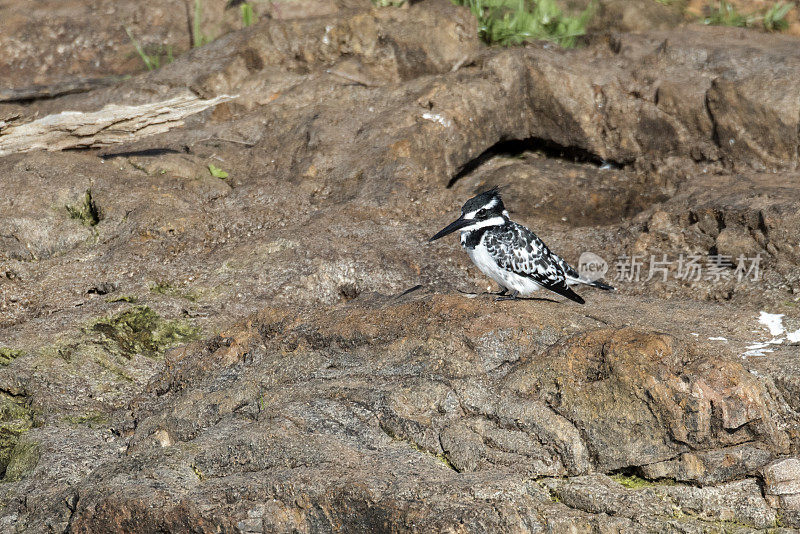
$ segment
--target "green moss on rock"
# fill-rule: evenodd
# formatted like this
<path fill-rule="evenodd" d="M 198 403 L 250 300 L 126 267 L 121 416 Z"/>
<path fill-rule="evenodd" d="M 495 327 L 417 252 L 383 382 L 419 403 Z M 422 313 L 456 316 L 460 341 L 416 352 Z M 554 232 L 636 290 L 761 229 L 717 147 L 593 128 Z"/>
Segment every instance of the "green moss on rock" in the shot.
<path fill-rule="evenodd" d="M 24 398 L 11 396 L 5 393 L 0 393 L 0 473 L 5 473 L 13 457 L 13 452 L 17 445 L 21 435 L 32 428 L 34 421 L 32 412 Z"/>
<path fill-rule="evenodd" d="M 87 335 L 91 336 L 92 341 L 104 347 L 108 352 L 121 355 L 128 359 L 137 354 L 153 358 L 162 355 L 165 350 L 177 344 L 197 338 L 199 331 L 187 323 L 179 320 L 165 320 L 147 306 L 135 306 L 111 317 L 98 319 L 92 322 L 86 329 Z"/>
<path fill-rule="evenodd" d="M 661 485 L 675 485 L 674 481 L 667 479 L 651 480 L 640 477 L 636 475 L 628 475 L 619 473 L 609 476 L 615 481 L 626 488 L 634 490 Z"/>
<path fill-rule="evenodd" d="M 106 302 L 111 303 L 121 302 L 125 302 L 134 304 L 138 302 L 138 297 L 134 295 L 120 295 L 118 296 L 114 296 L 107 299 L 106 298 Z"/>
<path fill-rule="evenodd" d="M 160 281 L 150 285 L 150 291 L 154 293 L 172 297 L 183 298 L 191 302 L 195 302 L 201 297 L 197 292 L 190 290 L 182 290 L 165 281 Z"/>
<path fill-rule="evenodd" d="M 0 347 L 0 366 L 6 366 L 10 364 L 12 360 L 13 360 L 24 355 L 24 352 L 20 350 L 4 347 Z"/>
<path fill-rule="evenodd" d="M 84 324 L 78 331 L 60 338 L 53 344 L 39 349 L 41 365 L 50 365 L 85 384 L 92 396 L 102 397 L 105 402 L 111 403 L 122 402 L 126 396 L 126 385 L 148 380 L 151 367 L 143 362 L 131 363 L 132 359 L 142 356 L 153 359 L 160 359 L 171 347 L 198 338 L 201 331 L 186 320 L 164 318 L 148 307 L 123 305 L 118 313 L 108 316 L 95 318 Z M 78 412 L 76 418 L 63 419 L 72 423 L 105 426 L 104 422 L 88 412 L 84 417 Z M 59 414 L 62 418 L 67 414 Z"/>
<path fill-rule="evenodd" d="M 92 197 L 91 190 L 87 190 L 82 201 L 75 205 L 66 205 L 65 207 L 71 219 L 79 220 L 83 224 L 90 227 L 98 224 L 100 220 L 100 213 Z"/>
<path fill-rule="evenodd" d="M 6 468 L 3 480 L 7 482 L 17 481 L 26 476 L 34 470 L 40 458 L 40 450 L 39 443 L 34 441 L 20 440 L 13 449 L 10 456 L 9 462 Z"/>
<path fill-rule="evenodd" d="M 108 415 L 100 412 L 88 412 L 81 415 L 68 415 L 63 417 L 63 420 L 75 425 L 86 425 L 94 429 L 109 426 L 109 420 Z"/>

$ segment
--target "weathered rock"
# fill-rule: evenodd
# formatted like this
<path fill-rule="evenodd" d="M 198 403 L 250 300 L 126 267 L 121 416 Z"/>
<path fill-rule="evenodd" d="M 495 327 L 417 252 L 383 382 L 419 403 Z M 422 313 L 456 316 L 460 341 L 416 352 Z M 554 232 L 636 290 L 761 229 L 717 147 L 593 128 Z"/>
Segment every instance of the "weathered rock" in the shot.
<path fill-rule="evenodd" d="M 106 0 L 62 2 L 38 2 L 34 5 L 24 2 L 10 2 L 3 6 L 4 31 L 0 39 L 0 47 L 5 52 L 0 63 L 0 76 L 3 80 L 0 99 L 27 99 L 52 96 L 78 89 L 86 90 L 106 78 L 144 70 L 144 66 L 126 33 L 126 28 L 152 55 L 160 45 L 160 55 L 166 56 L 165 46 L 170 45 L 175 56 L 191 47 L 187 5 L 179 0 L 161 0 L 144 5 L 124 4 Z M 70 86 L 69 81 L 83 80 L 86 86 Z"/>
<path fill-rule="evenodd" d="M 542 526 L 553 525 L 546 512 L 553 505 L 549 497 L 524 489 L 508 490 L 531 476 L 571 474 L 609 468 L 594 447 L 607 422 L 599 418 L 591 431 L 578 419 L 557 415 L 545 390 L 533 401 L 518 400 L 521 376 L 529 376 L 530 358 L 522 347 L 536 347 L 542 333 L 559 329 L 562 317 L 541 315 L 546 302 L 522 312 L 463 298 L 422 297 L 404 302 L 377 296 L 359 306 L 346 305 L 297 315 L 285 310 L 266 310 L 238 330 L 228 332 L 211 343 L 171 353 L 166 370 L 135 405 L 132 417 L 138 421 L 126 453 L 93 474 L 81 491 L 74 525 L 77 531 L 90 531 L 109 523 L 122 525 L 142 513 L 148 523 L 174 530 L 181 516 L 194 528 L 224 528 L 228 521 L 258 529 L 259 522 L 251 511 L 258 503 L 279 502 L 277 517 L 294 517 L 292 524 L 279 520 L 279 528 L 330 528 L 332 518 L 317 516 L 319 506 L 354 528 L 369 528 L 375 516 L 396 525 L 409 520 L 407 505 L 394 499 L 425 499 L 425 506 L 413 512 L 414 521 L 446 527 L 462 522 L 478 529 L 519 528 L 522 520 L 505 514 L 484 516 L 484 494 L 495 507 L 531 507 L 546 519 L 526 519 Z M 670 488 L 663 490 L 681 507 L 708 520 L 739 520 L 763 529 L 774 521 L 774 512 L 766 506 L 755 482 L 749 481 L 746 492 L 741 484 L 698 492 Z M 653 356 L 637 364 L 657 377 L 664 350 L 626 331 L 598 330 L 591 337 L 608 346 L 609 367 L 618 367 L 616 344 L 639 344 L 638 357 Z M 499 334 L 507 347 L 520 346 L 522 358 L 489 370 L 480 356 Z M 611 513 L 613 509 L 584 502 L 593 491 L 572 490 L 570 499 L 557 494 L 564 504 L 590 514 Z M 690 389 L 673 392 L 674 413 L 694 414 Z M 642 419 L 652 414 L 648 406 L 621 405 L 615 408 L 619 418 Z M 688 357 L 709 383 L 721 372 L 704 357 Z M 642 528 L 656 531 L 658 523 L 630 508 L 624 515 Z M 156 490 L 165 504 L 152 512 L 143 510 L 144 495 Z M 631 451 L 631 466 L 651 460 L 627 442 L 615 448 Z M 226 512 L 206 503 L 210 495 L 231 495 L 238 496 L 224 504 Z M 595 362 L 587 351 L 575 353 L 573 366 Z M 659 504 L 651 515 L 674 516 L 672 506 Z M 366 501 L 372 511 L 340 515 Z M 665 437 L 636 432 L 656 447 Z M 385 489 L 414 480 L 417 490 Z M 509 489 L 498 492 L 495 480 L 502 473 Z M 448 506 L 433 514 L 439 498 L 447 498 Z M 484 519 L 483 528 L 472 522 L 475 512 Z M 359 480 L 342 494 L 342 482 Z M 714 446 L 712 436 L 695 447 Z M 157 491 L 146 473 L 158 476 Z M 536 330 L 519 326 L 537 324 Z"/>
<path fill-rule="evenodd" d="M 146 67 L 136 50 L 133 38 L 144 51 L 163 65 L 191 49 L 242 28 L 243 24 L 238 6 L 226 1 L 203 0 L 199 2 L 178 0 L 156 0 L 145 5 L 123 4 L 108 0 L 76 0 L 68 3 L 44 1 L 32 5 L 26 2 L 10 2 L 3 5 L 4 32 L 0 39 L 0 48 L 6 52 L 0 62 L 0 76 L 4 80 L 0 90 L 0 101 L 29 100 L 85 91 L 119 81 L 123 75 L 143 71 Z M 365 2 L 292 0 L 292 2 L 250 3 L 256 18 L 296 19 L 335 14 L 342 8 L 367 10 L 371 5 Z"/>
<path fill-rule="evenodd" d="M 669 5 L 638 0 L 629 1 L 611 0 L 601 0 L 593 5 L 597 11 L 590 21 L 588 31 L 590 38 L 596 34 L 604 35 L 610 31 L 633 32 L 639 32 L 651 30 L 661 30 L 673 28 L 681 24 L 683 18 L 679 3 Z M 588 5 L 587 1 L 578 3 Z"/>
<path fill-rule="evenodd" d="M 800 461 L 796 458 L 785 458 L 771 463 L 763 468 L 764 491 L 765 495 L 773 507 L 789 513 L 792 524 L 797 524 L 796 517 L 800 511 Z"/>
<path fill-rule="evenodd" d="M 767 493 L 778 495 L 800 493 L 800 460 L 793 458 L 787 458 L 775 462 L 764 468 L 763 475 Z"/>
<path fill-rule="evenodd" d="M 794 493 L 761 493 L 756 478 L 766 483 L 780 460 L 797 455 L 799 370 L 796 357 L 798 240 L 795 149 L 799 102 L 789 81 L 798 71 L 797 41 L 738 30 L 700 27 L 591 38 L 589 47 L 569 52 L 538 45 L 506 50 L 481 46 L 473 16 L 448 2 L 426 1 L 399 10 L 352 3 L 257 4 L 269 17 L 184 55 L 157 71 L 89 91 L 0 108 L 4 128 L 66 111 L 96 112 L 108 104 L 149 105 L 190 91 L 206 100 L 230 93 L 239 97 L 192 116 L 172 130 L 102 150 L 15 154 L 0 159 L 5 194 L 0 197 L 0 396 L 4 403 L 0 465 L 6 472 L 0 526 L 24 532 L 182 531 L 506 531 L 695 532 L 762 529 L 793 524 Z M 474 191 L 499 183 L 505 187 L 506 206 L 573 264 L 588 249 L 609 260 L 608 280 L 616 277 L 615 255 L 763 253 L 764 281 L 613 281 L 619 293 L 580 289 L 589 304 L 585 308 L 548 299 L 496 303 L 478 291 L 491 288 L 452 241 L 424 244 Z M 209 7 L 204 23 L 238 24 L 236 8 L 222 13 L 222 2 Z M 19 83 L 62 83 L 64 72 L 54 69 L 42 79 L 34 67 Z M 761 310 L 781 314 L 781 338 L 759 320 Z M 644 489 L 626 489 L 615 482 L 633 476 Z M 755 354 L 756 341 L 775 352 Z"/>
<path fill-rule="evenodd" d="M 746 443 L 750 446 L 762 438 L 773 451 L 788 451 L 789 439 L 780 429 L 781 424 L 770 420 L 771 402 L 756 379 L 738 365 L 730 366 L 701 359 L 690 351 L 676 350 L 670 337 L 624 330 L 612 335 L 605 330 L 566 340 L 514 370 L 507 378 L 507 386 L 520 394 L 544 398 L 553 409 L 573 423 L 585 438 L 597 468 L 604 472 L 665 462 L 685 451 L 685 447 L 715 449 Z M 729 454 L 730 461 L 718 465 L 708 462 L 692 474 L 677 470 L 660 471 L 653 477 L 699 481 L 732 479 L 727 470 L 733 469 L 745 474 L 756 466 L 741 464 Z M 726 474 L 715 473 L 720 468 Z"/>
<path fill-rule="evenodd" d="M 701 488 L 665 483 L 656 483 L 624 477 L 613 477 L 622 481 L 624 487 L 605 475 L 589 475 L 567 479 L 547 479 L 543 482 L 554 496 L 568 506 L 589 512 L 625 517 L 635 521 L 645 528 L 670 530 L 677 529 L 681 519 L 690 518 L 698 523 L 709 522 L 718 522 L 727 529 L 736 528 L 746 529 L 751 528 L 764 529 L 775 525 L 776 513 L 767 506 L 756 479 L 747 479 L 720 485 Z"/>

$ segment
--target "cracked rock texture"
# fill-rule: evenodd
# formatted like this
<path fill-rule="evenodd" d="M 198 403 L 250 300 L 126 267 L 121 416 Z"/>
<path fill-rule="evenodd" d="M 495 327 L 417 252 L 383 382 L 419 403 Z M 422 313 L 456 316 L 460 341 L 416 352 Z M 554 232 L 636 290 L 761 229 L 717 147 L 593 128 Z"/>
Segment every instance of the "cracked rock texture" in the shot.
<path fill-rule="evenodd" d="M 369 2 L 304 0 L 256 5 L 260 21 L 245 29 L 224 2 L 207 2 L 202 28 L 213 40 L 155 71 L 118 79 L 141 68 L 120 22 L 146 44 L 173 42 L 177 54 L 190 48 L 189 4 L 155 1 L 150 8 L 77 0 L 65 4 L 5 2 L 0 13 L 11 29 L 0 36 L 2 77 L 0 135 L 61 112 L 96 112 L 112 105 L 153 107 L 187 93 L 203 100 L 233 97 L 155 135 L 135 134 L 110 147 L 66 151 L 11 151 L 0 164 L 0 532 L 793 532 L 800 527 L 800 155 L 800 40 L 745 30 L 684 25 L 662 4 L 603 2 L 600 21 L 625 16 L 572 51 L 536 43 L 506 50 L 482 45 L 470 12 L 440 0 L 428 0 L 398 9 L 374 9 Z M 454 218 L 466 197 L 499 184 L 510 212 L 574 265 L 587 250 L 606 260 L 615 293 L 584 289 L 585 307 L 543 293 L 538 299 L 498 303 L 485 291 L 494 290 L 450 237 L 429 245 L 426 239 Z M 649 259 L 729 257 L 718 276 L 683 276 L 675 262 L 654 274 Z M 616 276 L 620 256 L 646 260 L 639 280 Z M 757 277 L 735 275 L 738 256 L 761 258 Z M 110 13 L 99 21 L 80 14 Z"/>

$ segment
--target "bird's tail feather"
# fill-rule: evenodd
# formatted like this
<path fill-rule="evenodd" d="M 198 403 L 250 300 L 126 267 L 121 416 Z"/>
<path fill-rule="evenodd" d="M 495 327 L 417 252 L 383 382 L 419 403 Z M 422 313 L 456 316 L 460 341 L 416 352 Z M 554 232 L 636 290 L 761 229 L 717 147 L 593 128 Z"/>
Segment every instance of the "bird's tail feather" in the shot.
<path fill-rule="evenodd" d="M 581 284 L 588 285 L 600 289 L 610 291 L 616 291 L 616 288 L 610 285 L 604 283 L 598 280 L 594 281 L 582 278 L 568 277 L 566 282 L 569 284 Z"/>
<path fill-rule="evenodd" d="M 594 281 L 588 282 L 588 285 L 604 290 L 611 291 L 616 291 L 616 288 L 612 286 L 596 280 L 597 281 Z"/>

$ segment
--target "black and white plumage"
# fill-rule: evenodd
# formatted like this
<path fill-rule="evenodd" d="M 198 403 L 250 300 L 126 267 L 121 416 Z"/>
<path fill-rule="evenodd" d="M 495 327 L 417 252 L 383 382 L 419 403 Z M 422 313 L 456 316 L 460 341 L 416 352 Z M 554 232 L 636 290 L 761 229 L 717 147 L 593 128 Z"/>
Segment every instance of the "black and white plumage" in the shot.
<path fill-rule="evenodd" d="M 549 250 L 542 240 L 527 228 L 510 220 L 497 188 L 493 188 L 472 198 L 465 203 L 459 218 L 432 237 L 430 241 L 436 240 L 457 230 L 461 230 L 461 243 L 476 266 L 484 273 L 500 285 L 502 289 L 497 300 L 516 299 L 518 295 L 529 295 L 542 287 L 582 304 L 584 300 L 568 286 L 578 284 L 583 284 L 606 290 L 615 289 L 601 282 L 582 278 L 578 272 L 564 260 Z M 505 296 L 509 290 L 511 295 Z"/>

